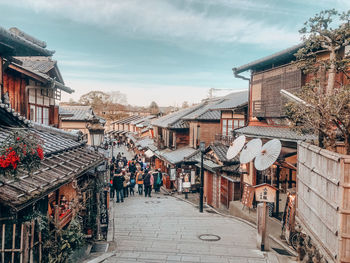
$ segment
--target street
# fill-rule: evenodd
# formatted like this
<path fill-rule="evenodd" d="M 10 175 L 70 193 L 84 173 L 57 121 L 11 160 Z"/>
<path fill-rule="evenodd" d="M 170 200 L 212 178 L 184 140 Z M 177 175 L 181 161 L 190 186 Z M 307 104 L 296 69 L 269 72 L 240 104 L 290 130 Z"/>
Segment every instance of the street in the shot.
<path fill-rule="evenodd" d="M 189 204 L 173 197 L 153 193 L 152 199 L 138 196 L 126 198 L 124 203 L 117 204 L 113 201 L 114 231 L 114 241 L 116 245 L 116 255 L 103 262 L 202 262 L 268 262 L 265 255 L 255 247 L 256 230 L 245 223 L 206 212 L 200 214 L 196 208 Z M 198 237 L 204 234 L 212 234 L 220 237 L 219 241 L 203 241 Z"/>

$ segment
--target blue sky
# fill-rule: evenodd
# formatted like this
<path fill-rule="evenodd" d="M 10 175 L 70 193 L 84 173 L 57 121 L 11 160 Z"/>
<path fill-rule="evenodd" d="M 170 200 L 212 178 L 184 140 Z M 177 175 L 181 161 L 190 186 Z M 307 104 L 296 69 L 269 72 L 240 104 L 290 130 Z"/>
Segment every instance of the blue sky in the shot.
<path fill-rule="evenodd" d="M 67 85 L 77 91 L 71 95 L 64 94 L 62 100 L 77 99 L 83 94 L 92 90 L 113 91 L 119 90 L 127 95 L 128 103 L 135 105 L 149 105 L 154 99 L 160 106 L 173 105 L 181 105 L 182 101 L 197 102 L 206 97 L 210 88 L 223 89 L 214 95 L 219 95 L 229 91 L 247 89 L 247 82 L 233 78 L 232 68 L 245 64 L 298 43 L 300 38 L 298 31 L 309 17 L 322 10 L 329 8 L 335 8 L 340 11 L 350 9 L 350 0 L 222 0 L 34 0 L 0 0 L 0 25 L 6 28 L 16 27 L 37 38 L 46 41 L 49 49 L 57 50 L 54 57 L 58 62 L 59 67 Z"/>

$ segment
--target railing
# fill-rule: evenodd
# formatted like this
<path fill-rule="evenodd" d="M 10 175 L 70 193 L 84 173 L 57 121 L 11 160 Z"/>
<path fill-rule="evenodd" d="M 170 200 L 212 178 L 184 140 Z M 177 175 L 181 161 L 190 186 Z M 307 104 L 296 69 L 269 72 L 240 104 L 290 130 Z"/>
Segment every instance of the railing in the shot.
<path fill-rule="evenodd" d="M 233 136 L 229 135 L 217 134 L 215 136 L 215 141 L 221 142 L 222 143 L 226 145 L 230 145 L 233 141 L 234 140 Z"/>

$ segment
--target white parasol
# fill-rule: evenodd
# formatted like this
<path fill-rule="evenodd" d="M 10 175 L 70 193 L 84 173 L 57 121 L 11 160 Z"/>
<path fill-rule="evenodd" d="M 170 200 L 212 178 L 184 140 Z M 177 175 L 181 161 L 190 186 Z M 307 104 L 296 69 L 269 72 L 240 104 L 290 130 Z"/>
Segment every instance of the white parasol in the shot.
<path fill-rule="evenodd" d="M 262 147 L 262 143 L 261 139 L 254 139 L 250 141 L 243 147 L 243 148 L 240 154 L 240 163 L 243 164 L 248 163 L 254 159 L 261 151 Z"/>
<path fill-rule="evenodd" d="M 232 144 L 229 148 L 227 152 L 226 157 L 229 161 L 230 160 L 237 156 L 237 155 L 241 150 L 243 147 L 245 143 L 246 139 L 244 135 L 242 135 L 240 136 L 234 140 Z"/>
<path fill-rule="evenodd" d="M 272 165 L 277 159 L 278 158 L 281 151 L 282 146 L 280 141 L 278 139 L 274 139 L 264 144 L 260 152 L 256 157 L 254 163 L 256 169 L 261 171 L 266 169 Z"/>

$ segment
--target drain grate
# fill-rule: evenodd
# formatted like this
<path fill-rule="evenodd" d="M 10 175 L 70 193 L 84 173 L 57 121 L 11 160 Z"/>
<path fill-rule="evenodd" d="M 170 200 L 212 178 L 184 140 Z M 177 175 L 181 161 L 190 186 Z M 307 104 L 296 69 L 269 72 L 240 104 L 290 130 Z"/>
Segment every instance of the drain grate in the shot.
<path fill-rule="evenodd" d="M 283 249 L 275 248 L 271 248 L 274 250 L 279 254 L 281 255 L 290 256 L 294 256 L 290 254 L 287 250 Z"/>
<path fill-rule="evenodd" d="M 91 253 L 103 252 L 107 252 L 108 249 L 108 245 L 110 244 L 106 243 L 94 243 L 94 244 L 91 249 Z"/>
<path fill-rule="evenodd" d="M 200 240 L 207 241 L 218 241 L 222 238 L 220 236 L 212 234 L 203 234 L 198 237 Z"/>
<path fill-rule="evenodd" d="M 216 212 L 212 210 L 206 210 L 207 213 L 211 213 L 216 214 Z"/>

